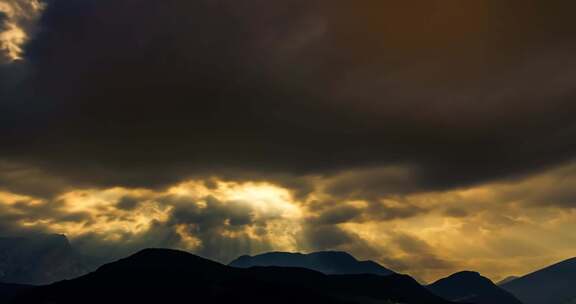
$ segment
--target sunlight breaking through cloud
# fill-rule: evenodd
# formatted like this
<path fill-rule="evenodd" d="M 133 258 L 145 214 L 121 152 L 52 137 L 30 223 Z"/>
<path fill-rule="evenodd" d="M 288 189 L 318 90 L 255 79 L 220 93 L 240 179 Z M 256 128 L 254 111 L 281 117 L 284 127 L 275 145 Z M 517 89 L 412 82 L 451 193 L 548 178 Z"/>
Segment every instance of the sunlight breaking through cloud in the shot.
<path fill-rule="evenodd" d="M 51 197 L 42 198 L 23 192 L 0 191 L 0 231 L 65 233 L 82 251 L 118 257 L 145 247 L 166 247 L 187 250 L 225 263 L 243 254 L 257 254 L 270 251 L 311 252 L 321 250 L 339 250 L 349 252 L 361 259 L 372 259 L 396 271 L 410 274 L 423 281 L 431 281 L 461 269 L 477 270 L 496 280 L 518 273 L 523 273 L 570 256 L 574 249 L 573 231 L 576 227 L 576 212 L 573 187 L 576 174 L 576 163 L 514 181 L 490 183 L 452 190 L 403 193 L 404 186 L 388 171 L 366 174 L 388 182 L 390 192 L 374 187 L 366 187 L 355 193 L 336 191 L 349 188 L 346 178 L 337 177 L 312 179 L 310 190 L 306 195 L 297 195 L 296 189 L 269 181 L 231 180 L 215 177 L 208 177 L 186 180 L 159 189 L 122 187 L 100 188 L 71 188 Z M 345 173 L 361 177 L 365 172 Z M 508 258 L 502 260 L 503 252 Z"/>
<path fill-rule="evenodd" d="M 38 0 L 0 0 L 0 63 L 6 63 L 21 60 L 24 52 L 23 48 L 26 42 L 28 41 L 36 23 L 45 5 Z"/>

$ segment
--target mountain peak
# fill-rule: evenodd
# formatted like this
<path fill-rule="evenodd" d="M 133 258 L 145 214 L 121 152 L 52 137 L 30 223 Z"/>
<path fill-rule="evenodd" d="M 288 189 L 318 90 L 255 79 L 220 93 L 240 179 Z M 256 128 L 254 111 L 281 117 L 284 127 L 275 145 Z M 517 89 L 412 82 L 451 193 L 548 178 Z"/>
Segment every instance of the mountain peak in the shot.
<path fill-rule="evenodd" d="M 433 288 L 441 286 L 451 286 L 451 285 L 468 288 L 475 288 L 479 287 L 483 288 L 495 286 L 493 282 L 487 278 L 483 276 L 478 272 L 472 271 L 462 271 L 453 274 L 445 278 L 439 280 L 429 286 Z"/>
<path fill-rule="evenodd" d="M 478 272 L 474 271 L 462 271 L 453 274 L 446 278 L 446 280 L 457 280 L 462 284 L 466 284 L 479 286 L 484 285 L 492 285 L 493 283 L 491 280 L 483 276 Z"/>
<path fill-rule="evenodd" d="M 467 302 L 479 304 L 520 304 L 522 303 L 511 294 L 496 285 L 489 279 L 474 271 L 462 271 L 440 280 L 428 286 L 429 289 L 436 294 L 446 299 L 457 302 Z"/>
<path fill-rule="evenodd" d="M 450 277 L 458 277 L 475 278 L 483 278 L 483 277 L 479 272 L 473 271 L 462 271 L 451 275 Z"/>
<path fill-rule="evenodd" d="M 188 257 L 193 255 L 187 252 L 179 250 L 172 249 L 156 248 L 147 248 L 141 250 L 130 256 L 127 258 L 154 258 L 160 256 L 164 257 L 169 256 L 180 257 L 184 256 Z"/>
<path fill-rule="evenodd" d="M 180 268 L 193 268 L 197 271 L 226 267 L 221 264 L 192 254 L 184 251 L 171 249 L 149 248 L 148 249 L 144 249 L 128 257 L 112 263 L 103 266 L 97 271 L 107 271 L 111 269 L 124 268 L 137 268 L 141 270 L 149 269 L 154 270 Z"/>

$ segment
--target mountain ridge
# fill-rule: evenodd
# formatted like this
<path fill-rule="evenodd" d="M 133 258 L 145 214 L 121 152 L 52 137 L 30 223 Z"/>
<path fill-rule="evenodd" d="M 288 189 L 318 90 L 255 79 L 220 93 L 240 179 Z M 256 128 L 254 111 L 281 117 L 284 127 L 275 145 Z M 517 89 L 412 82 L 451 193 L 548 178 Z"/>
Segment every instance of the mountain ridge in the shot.
<path fill-rule="evenodd" d="M 474 271 L 462 271 L 423 287 L 410 276 L 395 273 L 381 274 L 388 269 L 372 261 L 361 261 L 346 252 L 336 251 L 326 251 L 310 253 L 271 252 L 254 256 L 244 255 L 225 265 L 184 251 L 159 248 L 150 248 L 99 267 L 95 271 L 73 279 L 69 278 L 50 285 L 35 286 L 0 282 L 0 303 L 7 303 L 16 297 L 16 303 L 34 304 L 41 303 L 71 304 L 84 295 L 96 294 L 97 301 L 82 300 L 86 303 L 99 303 L 112 301 L 97 294 L 124 294 L 124 300 L 110 303 L 125 303 L 134 297 L 138 290 L 145 290 L 150 294 L 138 299 L 143 303 L 158 303 L 165 295 L 177 302 L 190 288 L 200 293 L 207 290 L 207 294 L 199 295 L 200 299 L 207 301 L 233 301 L 238 298 L 248 301 L 251 295 L 261 292 L 252 303 L 266 303 L 279 294 L 295 294 L 277 303 L 291 303 L 301 301 L 313 301 L 319 303 L 353 303 L 362 304 L 385 300 L 408 304 L 435 304 L 458 303 L 483 304 L 574 304 L 576 300 L 573 286 L 576 281 L 576 258 L 568 259 L 499 285 Z M 35 250 L 55 247 L 68 249 L 72 248 L 64 235 L 52 235 L 46 237 L 50 246 L 29 247 Z M 7 244 L 27 243 L 27 238 L 0 238 L 0 254 Z M 162 295 L 149 291 L 156 289 L 164 291 Z M 111 281 L 117 284 L 118 288 L 109 286 Z M 30 253 L 23 256 L 35 256 Z"/>
<path fill-rule="evenodd" d="M 520 299 L 526 304 L 570 304 L 576 302 L 576 289 L 574 288 L 576 283 L 576 257 L 574 257 L 543 268 L 528 274 L 510 282 L 502 285 L 502 287 L 510 292 Z"/>
<path fill-rule="evenodd" d="M 457 302 L 464 302 L 478 304 L 521 304 L 523 303 L 508 292 L 494 284 L 491 280 L 481 275 L 480 273 L 471 271 L 463 271 L 451 275 L 445 278 L 439 280 L 427 286 L 427 288 L 437 295 L 449 300 Z"/>
<path fill-rule="evenodd" d="M 450 303 L 431 293 L 407 275 L 399 275 L 381 276 L 369 274 L 359 275 L 326 275 L 316 271 L 302 268 L 270 267 L 255 267 L 247 269 L 231 267 L 181 251 L 164 249 L 146 249 L 126 258 L 102 266 L 94 272 L 75 279 L 35 288 L 25 295 L 17 299 L 14 303 L 44 303 L 65 304 L 78 303 L 79 299 L 84 303 L 153 303 L 179 301 L 191 295 L 200 303 L 248 302 L 257 304 L 306 302 L 331 304 L 352 303 L 360 304 L 387 301 L 410 304 L 446 304 Z"/>
<path fill-rule="evenodd" d="M 327 274 L 374 274 L 384 276 L 394 274 L 395 272 L 373 261 L 362 261 L 357 259 L 348 253 L 340 251 L 322 251 L 305 254 L 301 253 L 281 252 L 270 252 L 253 256 L 245 255 L 239 257 L 228 264 L 230 266 L 242 268 L 248 268 L 256 266 L 267 266 L 300 267 L 315 270 Z"/>

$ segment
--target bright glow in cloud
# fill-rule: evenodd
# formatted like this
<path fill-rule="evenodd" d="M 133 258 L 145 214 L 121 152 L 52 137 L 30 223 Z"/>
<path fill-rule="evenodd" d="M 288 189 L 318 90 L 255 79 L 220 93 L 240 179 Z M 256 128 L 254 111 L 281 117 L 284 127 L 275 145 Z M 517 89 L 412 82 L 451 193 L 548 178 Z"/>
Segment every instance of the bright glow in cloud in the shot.
<path fill-rule="evenodd" d="M 0 0 L 0 13 L 4 16 L 0 20 L 0 59 L 0 63 L 14 61 L 22 59 L 23 50 L 23 46 L 28 40 L 36 22 L 42 11 L 44 6 L 39 0 Z"/>
<path fill-rule="evenodd" d="M 295 201 L 289 190 L 272 184 L 249 182 L 240 183 L 215 180 L 216 181 L 190 181 L 174 186 L 167 190 L 167 195 L 179 201 L 191 202 L 210 216 L 210 209 L 222 208 L 229 210 L 234 214 L 225 217 L 219 233 L 229 239 L 244 238 L 258 242 L 270 243 L 275 250 L 298 250 L 298 243 L 297 236 L 302 230 L 301 224 L 303 213 L 299 202 Z M 178 233 L 182 238 L 186 248 L 193 249 L 202 246 L 202 241 L 189 232 L 199 228 L 195 222 L 188 225 L 182 224 L 177 226 Z M 242 228 L 238 229 L 236 221 L 241 221 Z M 214 201 L 220 202 L 215 205 Z"/>
<path fill-rule="evenodd" d="M 63 195 L 58 199 L 59 209 L 71 215 L 85 216 L 88 220 L 82 221 L 62 221 L 50 223 L 51 229 L 65 231 L 72 237 L 77 237 L 89 233 L 96 234 L 105 240 L 119 241 L 124 239 L 126 235 L 136 236 L 147 232 L 154 222 L 166 222 L 169 218 L 171 207 L 161 205 L 153 199 L 155 194 L 145 190 L 132 190 L 120 188 L 115 188 L 99 191 L 91 190 L 70 192 Z M 131 196 L 143 199 L 136 208 L 129 210 L 122 210 L 115 205 L 125 196 Z M 37 224 L 33 222 L 31 225 Z"/>
<path fill-rule="evenodd" d="M 244 250 L 254 251 L 279 250 L 294 251 L 299 249 L 299 236 L 302 232 L 303 211 L 300 203 L 295 200 L 289 190 L 269 183 L 242 182 L 212 181 L 189 181 L 175 185 L 163 191 L 121 188 L 72 190 L 64 193 L 51 200 L 35 198 L 8 192 L 0 192 L 0 214 L 14 220 L 20 228 L 67 234 L 72 239 L 96 239 L 102 243 L 144 247 L 153 246 L 154 238 L 160 239 L 157 246 L 175 247 L 209 255 L 222 254 L 212 258 L 229 259 Z M 240 248 L 226 248 L 231 243 L 236 243 Z"/>
<path fill-rule="evenodd" d="M 13 205 L 16 203 L 24 201 L 29 202 L 35 201 L 32 197 L 21 195 L 15 194 L 13 193 L 0 191 L 0 203 L 6 205 Z"/>
<path fill-rule="evenodd" d="M 248 204 L 256 210 L 259 215 L 275 216 L 298 219 L 302 215 L 289 190 L 269 183 L 261 183 L 247 182 L 243 183 L 216 181 L 208 182 L 214 184 L 208 185 L 204 182 L 193 181 L 183 183 L 169 189 L 168 193 L 191 198 L 196 199 L 207 196 L 213 196 L 224 201 L 241 202 L 244 204 Z"/>
<path fill-rule="evenodd" d="M 396 193 L 386 191 L 371 195 L 369 187 L 349 197 L 325 185 L 334 184 L 321 178 L 311 179 L 315 189 L 306 197 L 296 197 L 290 189 L 272 183 L 227 181 L 213 178 L 186 181 L 161 190 L 120 188 L 70 190 L 50 200 L 0 191 L 0 221 L 13 223 L 20 228 L 67 234 L 72 240 L 89 240 L 98 244 L 131 249 L 146 247 L 170 247 L 184 249 L 225 262 L 241 254 L 253 254 L 276 250 L 285 251 L 345 250 L 362 259 L 374 259 L 395 270 L 411 274 L 423 281 L 430 281 L 463 269 L 476 270 L 497 280 L 510 275 L 522 274 L 574 255 L 576 240 L 572 232 L 576 227 L 576 209 L 573 183 L 576 179 L 576 165 L 561 168 L 512 182 L 500 182 L 453 190 L 421 193 Z M 346 188 L 344 179 L 335 177 L 340 187 Z M 393 178 L 390 185 L 402 190 Z"/>

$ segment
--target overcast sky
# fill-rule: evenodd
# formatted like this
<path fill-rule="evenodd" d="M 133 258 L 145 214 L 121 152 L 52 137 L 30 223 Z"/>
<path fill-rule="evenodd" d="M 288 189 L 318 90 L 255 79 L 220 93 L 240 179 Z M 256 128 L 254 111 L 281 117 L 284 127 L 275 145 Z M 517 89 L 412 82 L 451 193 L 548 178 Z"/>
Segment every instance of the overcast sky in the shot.
<path fill-rule="evenodd" d="M 463 269 L 476 270 L 495 279 L 526 272 L 576 254 L 576 123 L 576 32 L 575 5 L 567 1 L 523 0 L 361 0 L 161 0 L 0 0 L 0 235 L 16 235 L 41 232 L 66 234 L 78 248 L 91 254 L 123 255 L 144 247 L 170 247 L 188 250 L 226 263 L 240 254 L 280 251 L 346 250 L 360 258 L 371 259 L 426 281 Z"/>

